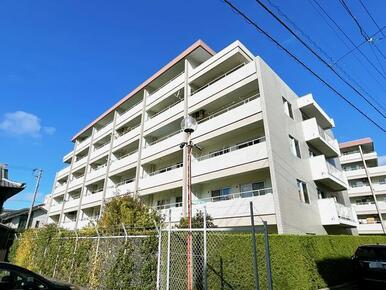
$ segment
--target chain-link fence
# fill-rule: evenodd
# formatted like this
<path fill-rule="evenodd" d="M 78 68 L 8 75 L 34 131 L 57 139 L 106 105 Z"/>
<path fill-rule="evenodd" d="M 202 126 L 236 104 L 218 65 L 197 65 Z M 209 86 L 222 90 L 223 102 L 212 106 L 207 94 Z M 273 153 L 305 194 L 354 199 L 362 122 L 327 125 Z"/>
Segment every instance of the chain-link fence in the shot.
<path fill-rule="evenodd" d="M 22 264 L 46 277 L 68 282 L 89 289 L 156 289 L 157 254 L 158 246 L 158 233 L 156 229 L 150 230 L 146 229 L 146 234 L 130 234 L 125 231 L 118 232 L 114 235 L 110 233 L 101 233 L 94 229 L 91 233 L 64 232 L 46 233 L 46 231 L 34 232 L 32 239 L 32 249 L 23 249 L 25 238 L 23 233 L 16 241 L 19 245 L 20 256 L 23 256 L 23 250 L 29 251 L 30 255 L 24 255 L 26 260 L 22 261 Z"/>
<path fill-rule="evenodd" d="M 190 229 L 174 228 L 169 224 L 168 228 L 162 230 L 159 242 L 159 250 L 157 276 L 157 289 L 174 290 L 192 289 L 197 290 L 216 289 L 272 289 L 268 235 L 267 223 L 263 222 L 263 226 L 258 226 L 258 231 L 265 234 L 256 236 L 254 232 L 255 226 L 240 228 L 198 228 Z"/>

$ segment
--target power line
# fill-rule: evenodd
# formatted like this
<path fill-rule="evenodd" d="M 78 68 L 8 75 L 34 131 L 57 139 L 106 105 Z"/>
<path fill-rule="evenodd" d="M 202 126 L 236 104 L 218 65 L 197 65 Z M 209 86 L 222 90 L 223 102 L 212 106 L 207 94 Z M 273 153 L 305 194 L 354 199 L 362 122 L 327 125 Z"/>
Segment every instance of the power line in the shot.
<path fill-rule="evenodd" d="M 380 28 L 378 24 L 375 20 L 374 18 L 366 7 L 362 1 L 363 0 L 357 0 L 359 1 L 361 5 L 364 9 L 373 22 L 380 31 Z M 382 31 L 382 35 L 384 36 L 385 39 L 386 37 L 386 36 Z"/>
<path fill-rule="evenodd" d="M 315 3 L 324 14 L 346 38 L 355 48 L 355 44 L 352 40 L 337 23 L 327 12 L 316 0 L 310 0 L 313 1 Z M 386 81 L 386 77 L 373 63 L 359 48 L 358 51 L 365 60 L 372 66 L 374 70 L 378 72 L 379 76 L 380 74 Z"/>
<path fill-rule="evenodd" d="M 273 6 L 282 17 L 283 17 L 304 37 L 318 50 L 329 60 L 331 64 L 328 65 L 332 66 L 336 66 L 346 77 L 349 80 L 355 84 L 364 93 L 380 107 L 381 107 L 383 111 L 386 111 L 385 107 L 376 100 L 378 99 L 375 98 L 367 91 L 362 86 L 358 81 L 354 79 L 354 77 L 350 74 L 342 67 L 336 64 L 341 60 L 341 59 L 354 50 L 355 50 L 355 48 L 351 50 L 343 56 L 336 61 L 334 62 L 333 58 L 327 53 L 309 36 L 299 27 L 283 12 L 282 12 L 280 8 L 269 0 L 268 1 L 272 7 Z M 372 35 L 372 37 L 379 33 L 381 31 L 378 31 Z M 363 41 L 359 46 L 367 42 L 368 41 Z"/>
<path fill-rule="evenodd" d="M 382 57 L 385 58 L 385 57 L 383 54 L 376 45 L 377 44 L 373 43 L 371 39 L 365 30 L 354 15 L 347 4 L 346 4 L 344 0 L 338 0 L 349 15 L 353 20 L 359 29 L 362 36 L 370 43 L 370 48 L 372 44 L 374 45 Z M 374 52 L 373 52 L 378 62 L 381 66 L 384 73 L 386 73 L 385 72 L 382 65 L 379 61 L 377 57 Z"/>
<path fill-rule="evenodd" d="M 260 27 L 251 19 L 248 16 L 227 0 L 222 1 L 231 7 L 234 12 L 243 17 L 246 22 L 251 25 L 259 32 L 263 34 L 289 55 L 297 62 L 301 65 L 308 71 L 323 83 L 335 93 L 358 112 L 370 122 L 377 127 L 386 134 L 386 129 L 384 128 L 375 121 L 359 108 L 343 95 L 339 92 L 331 85 L 321 77 L 308 66 L 292 53 Z"/>
<path fill-rule="evenodd" d="M 356 46 L 344 32 L 334 21 L 332 18 L 328 18 L 336 25 L 335 29 L 331 24 L 326 18 L 326 17 L 330 17 L 329 16 L 325 10 L 316 2 L 314 3 L 312 2 L 316 0 L 308 0 L 309 3 L 314 9 L 322 19 L 330 28 L 335 35 L 344 45 L 348 50 L 351 50 L 351 47 L 346 43 L 342 37 L 338 32 L 336 29 L 336 26 L 344 36 L 346 36 L 353 46 L 356 47 Z M 368 68 L 359 57 L 355 54 L 353 54 L 353 55 L 355 59 L 367 72 L 372 79 L 386 92 L 386 88 L 383 83 L 380 82 L 377 77 L 374 76 L 373 72 L 368 69 Z M 366 59 L 366 55 L 362 55 L 365 60 L 367 60 L 368 63 L 372 65 L 375 70 L 376 70 L 375 66 L 371 63 L 369 59 Z M 359 50 L 361 49 L 358 49 L 359 53 L 364 54 Z M 319 8 L 315 6 L 318 4 Z"/>
<path fill-rule="evenodd" d="M 374 109 L 384 118 L 386 119 L 386 115 L 378 108 L 365 96 L 357 89 L 344 78 L 324 59 L 311 47 L 301 38 L 282 20 L 260 0 L 255 0 L 261 7 L 273 17 L 288 31 L 299 41 L 317 58 L 325 65 L 340 79 L 353 90 L 363 99 Z"/>

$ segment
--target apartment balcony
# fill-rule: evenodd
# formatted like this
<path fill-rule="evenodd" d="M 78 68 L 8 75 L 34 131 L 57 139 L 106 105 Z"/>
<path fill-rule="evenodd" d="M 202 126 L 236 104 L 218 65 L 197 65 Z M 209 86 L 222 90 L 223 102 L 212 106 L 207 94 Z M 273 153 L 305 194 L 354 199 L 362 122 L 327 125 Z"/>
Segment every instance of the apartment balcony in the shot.
<path fill-rule="evenodd" d="M 213 219 L 215 224 L 219 226 L 250 226 L 250 201 L 253 201 L 255 213 L 267 220 L 269 224 L 275 224 L 276 222 L 273 216 L 275 214 L 275 210 L 272 192 L 272 188 L 265 188 L 265 189 L 250 191 L 251 192 L 233 193 L 227 195 L 194 200 L 192 205 L 193 213 L 204 209 L 204 205 L 207 212 Z M 169 210 L 171 214 L 171 221 L 174 223 L 178 223 L 183 215 L 182 208 L 182 202 L 155 207 L 156 210 L 168 220 Z"/>
<path fill-rule="evenodd" d="M 346 177 L 347 175 L 347 179 L 354 179 L 363 178 L 367 177 L 366 172 L 364 168 L 360 169 L 352 170 L 345 171 Z M 376 167 L 368 167 L 368 170 L 370 177 L 373 177 L 386 175 L 386 166 L 378 166 Z"/>
<path fill-rule="evenodd" d="M 326 161 L 325 155 L 320 155 L 309 158 L 312 176 L 313 180 L 321 183 L 326 186 L 332 190 L 337 191 L 346 190 L 348 186 L 346 178 L 343 172 L 332 165 Z"/>
<path fill-rule="evenodd" d="M 56 196 L 63 194 L 65 192 L 67 185 L 68 184 L 62 184 L 64 185 L 59 185 L 54 188 L 53 194 Z"/>
<path fill-rule="evenodd" d="M 142 151 L 142 158 L 143 162 L 147 162 L 158 157 L 159 157 L 181 150 L 179 146 L 184 140 L 184 134 L 182 130 L 178 130 L 151 143 L 145 148 Z M 145 159 L 149 159 L 145 161 Z M 161 153 L 163 154 L 158 154 Z"/>
<path fill-rule="evenodd" d="M 49 214 L 52 215 L 59 214 L 61 211 L 62 207 L 62 203 L 53 202 L 51 205 L 50 209 L 49 210 Z"/>
<path fill-rule="evenodd" d="M 134 105 L 119 116 L 117 117 L 116 124 L 117 127 L 123 123 L 135 118 L 136 117 L 142 112 L 143 106 L 143 101 L 141 100 L 135 104 Z"/>
<path fill-rule="evenodd" d="M 139 188 L 143 193 L 147 194 L 152 192 L 165 190 L 177 187 L 176 182 L 181 182 L 183 174 L 182 163 L 174 165 L 152 172 L 147 176 L 139 180 Z"/>
<path fill-rule="evenodd" d="M 67 165 L 66 167 L 57 172 L 57 179 L 60 179 L 68 175 L 70 170 L 70 165 Z"/>
<path fill-rule="evenodd" d="M 75 162 L 74 162 L 72 170 L 73 172 L 82 167 L 86 165 L 87 161 L 87 156 L 85 156 L 83 157 Z"/>
<path fill-rule="evenodd" d="M 321 218 L 322 225 L 326 226 L 331 225 L 341 225 L 345 226 L 356 227 L 358 223 L 356 216 L 355 210 L 352 208 L 336 202 L 333 198 L 327 198 L 325 199 L 319 199 L 318 202 L 319 211 Z"/>
<path fill-rule="evenodd" d="M 138 151 L 136 150 L 134 151 L 129 153 L 125 155 L 120 157 L 119 159 L 113 160 L 110 166 L 109 174 L 112 175 L 131 168 L 135 167 L 138 160 Z"/>
<path fill-rule="evenodd" d="M 84 149 L 88 146 L 90 145 L 91 140 L 91 136 L 82 141 L 77 144 L 76 148 L 76 152 L 82 151 Z"/>
<path fill-rule="evenodd" d="M 77 209 L 79 205 L 80 199 L 78 198 L 76 199 L 69 199 L 65 202 L 64 207 L 64 208 L 67 212 L 69 209 L 77 210 Z"/>
<path fill-rule="evenodd" d="M 166 122 L 171 122 L 181 117 L 184 110 L 184 103 L 183 101 L 179 101 L 175 103 L 160 111 L 155 115 L 154 115 L 149 119 L 145 121 L 144 126 L 144 132 L 149 133 L 146 131 L 151 130 L 155 130 L 165 125 Z"/>
<path fill-rule="evenodd" d="M 257 94 L 239 102 L 231 105 L 200 120 L 196 131 L 192 135 L 192 139 L 197 143 L 231 131 L 258 121 L 262 119 L 261 111 L 261 101 Z"/>
<path fill-rule="evenodd" d="M 80 176 L 82 177 L 74 178 L 70 181 L 68 188 L 68 191 L 73 190 L 77 188 L 79 188 L 83 185 L 84 177 L 85 176 Z"/>
<path fill-rule="evenodd" d="M 78 221 L 77 229 L 81 229 L 85 227 L 91 226 L 95 226 L 97 221 L 96 219 L 90 218 L 85 218 Z"/>
<path fill-rule="evenodd" d="M 321 152 L 327 157 L 336 157 L 340 155 L 339 145 L 336 139 L 332 137 L 323 129 L 318 125 L 316 118 L 312 118 L 302 122 L 303 131 L 306 142 L 310 144 Z"/>
<path fill-rule="evenodd" d="M 97 148 L 91 153 L 90 160 L 98 159 L 98 158 L 102 157 L 102 156 L 107 154 L 110 148 L 110 142 L 107 143 Z"/>
<path fill-rule="evenodd" d="M 135 139 L 139 137 L 140 133 L 140 129 L 139 125 L 135 127 L 121 135 L 117 135 L 116 139 L 114 141 L 114 148 L 121 146 L 123 144 L 131 142 Z"/>
<path fill-rule="evenodd" d="M 348 192 L 349 196 L 355 197 L 356 196 L 364 196 L 371 195 L 371 191 L 370 186 L 362 186 L 360 187 L 353 187 L 348 189 Z M 375 192 L 375 194 L 386 194 L 386 184 L 373 183 L 373 188 Z"/>
<path fill-rule="evenodd" d="M 341 164 L 352 163 L 357 162 L 361 162 L 362 160 L 361 156 L 359 152 L 355 152 L 355 153 L 346 154 L 342 154 L 340 157 L 340 160 Z M 376 152 L 371 152 L 369 153 L 364 153 L 364 159 L 367 160 L 373 160 L 378 158 Z"/>
<path fill-rule="evenodd" d="M 256 79 L 256 73 L 254 61 L 249 63 L 240 65 L 221 75 L 216 79 L 209 82 L 197 89 L 192 91 L 192 95 L 189 99 L 189 108 L 195 110 L 199 108 L 203 102 L 212 101 L 241 87 L 251 82 Z M 256 87 L 257 90 L 257 84 Z"/>
<path fill-rule="evenodd" d="M 89 184 L 94 181 L 99 180 L 104 178 L 107 172 L 107 164 L 104 164 L 99 167 L 99 168 L 92 170 L 91 171 L 87 173 L 86 180 L 86 184 Z"/>
<path fill-rule="evenodd" d="M 309 117 L 312 118 L 312 117 L 316 118 L 318 124 L 324 129 L 329 129 L 335 126 L 334 120 L 328 116 L 326 112 L 322 109 L 314 99 L 312 95 L 313 94 L 309 94 L 297 99 L 297 104 L 299 109 Z"/>
<path fill-rule="evenodd" d="M 362 235 L 371 234 L 383 234 L 382 226 L 381 223 L 374 223 L 370 224 L 358 224 L 358 233 Z"/>
<path fill-rule="evenodd" d="M 376 209 L 375 204 L 373 201 L 371 202 L 353 203 L 353 207 L 357 213 L 358 215 L 369 214 L 377 214 L 377 210 Z M 386 213 L 386 202 L 382 201 L 378 201 L 379 210 L 383 213 Z"/>
<path fill-rule="evenodd" d="M 192 171 L 193 183 L 199 183 L 214 179 L 238 174 L 254 170 L 268 167 L 268 157 L 265 136 L 257 139 L 252 140 L 211 153 L 200 157 L 192 162 Z"/>
<path fill-rule="evenodd" d="M 185 80 L 185 76 L 184 72 L 182 72 L 176 76 L 160 87 L 155 91 L 152 92 L 148 97 L 147 102 L 147 106 L 152 105 L 154 104 L 152 103 L 158 102 L 165 97 L 171 94 L 172 94 L 182 88 L 183 88 Z"/>
<path fill-rule="evenodd" d="M 135 188 L 135 179 L 129 179 L 117 184 L 114 186 L 107 189 L 106 194 L 106 199 L 108 198 L 112 198 L 118 196 L 130 193 L 133 193 Z"/>
<path fill-rule="evenodd" d="M 68 230 L 75 230 L 76 221 L 74 220 L 72 221 L 65 221 L 60 224 L 61 227 Z"/>
<path fill-rule="evenodd" d="M 86 207 L 97 205 L 102 201 L 103 189 L 98 189 L 100 190 L 93 192 L 95 193 L 89 192 L 88 193 L 88 194 L 84 196 L 83 195 L 82 204 L 82 209 Z"/>
<path fill-rule="evenodd" d="M 72 149 L 70 152 L 66 154 L 63 158 L 63 163 L 64 161 L 66 164 L 67 160 L 69 164 L 71 161 L 72 155 L 73 157 L 74 152 Z"/>
<path fill-rule="evenodd" d="M 112 131 L 113 126 L 113 122 L 110 122 L 101 128 L 96 132 L 95 132 L 94 136 L 94 140 L 96 140 L 100 139 L 104 137 L 110 132 Z"/>

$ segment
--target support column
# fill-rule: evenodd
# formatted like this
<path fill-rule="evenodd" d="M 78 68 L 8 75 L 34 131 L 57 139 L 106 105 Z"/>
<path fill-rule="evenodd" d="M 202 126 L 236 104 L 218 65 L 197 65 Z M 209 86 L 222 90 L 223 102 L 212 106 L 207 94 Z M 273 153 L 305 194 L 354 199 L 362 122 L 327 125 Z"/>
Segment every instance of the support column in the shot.
<path fill-rule="evenodd" d="M 106 174 L 104 182 L 103 190 L 102 195 L 102 200 L 100 208 L 99 216 L 101 216 L 103 212 L 105 204 L 105 198 L 107 189 L 107 185 L 109 178 L 109 173 L 110 169 L 111 161 L 112 150 L 114 146 L 114 142 L 116 138 L 116 132 L 115 132 L 117 117 L 118 119 L 118 114 L 117 109 L 114 113 L 114 115 L 112 127 L 111 140 L 109 148 L 108 155 L 107 163 Z"/>
<path fill-rule="evenodd" d="M 379 217 L 381 223 L 383 234 L 386 234 L 385 224 L 384 224 L 381 212 L 380 211 L 377 199 L 375 193 L 370 176 L 365 160 L 362 149 L 361 145 L 359 145 L 359 149 L 361 157 L 364 167 L 367 179 L 368 179 L 369 185 L 374 201 L 377 213 Z"/>
<path fill-rule="evenodd" d="M 59 218 L 58 225 L 59 227 L 61 224 L 63 219 L 63 215 L 65 203 L 68 195 L 68 191 L 69 185 L 71 181 L 70 178 L 71 178 L 73 166 L 76 161 L 76 153 L 79 142 L 78 141 L 74 141 L 76 142 L 74 147 L 73 154 L 71 158 L 71 162 L 67 180 L 63 201 Z"/>
<path fill-rule="evenodd" d="M 188 146 L 184 146 L 183 149 L 183 168 L 186 170 L 183 170 L 182 187 L 182 207 L 183 217 L 186 218 L 188 213 L 188 190 L 187 185 L 188 177 L 188 173 L 186 169 L 188 164 Z M 184 117 L 185 119 L 188 115 L 189 104 L 188 101 L 190 93 L 189 84 L 189 64 L 187 59 L 185 59 L 185 72 L 184 95 Z M 188 143 L 188 133 L 184 133 L 184 142 Z"/>
<path fill-rule="evenodd" d="M 84 194 L 86 186 L 85 185 L 88 171 L 89 167 L 90 157 L 92 152 L 94 137 L 96 132 L 96 128 L 94 126 L 92 129 L 92 133 L 90 141 L 89 150 L 87 157 L 86 165 L 85 169 L 85 173 L 83 179 L 83 183 L 79 200 L 79 204 L 77 212 L 76 222 L 75 225 L 75 229 L 77 229 L 80 216 L 82 201 Z"/>
<path fill-rule="evenodd" d="M 146 89 L 144 89 L 143 96 L 143 105 L 141 119 L 140 132 L 138 150 L 138 156 L 136 172 L 135 178 L 134 191 L 133 197 L 136 198 L 138 197 L 139 186 L 139 182 L 141 170 L 141 161 L 143 145 L 144 131 L 144 126 L 146 111 L 146 104 L 149 93 Z"/>

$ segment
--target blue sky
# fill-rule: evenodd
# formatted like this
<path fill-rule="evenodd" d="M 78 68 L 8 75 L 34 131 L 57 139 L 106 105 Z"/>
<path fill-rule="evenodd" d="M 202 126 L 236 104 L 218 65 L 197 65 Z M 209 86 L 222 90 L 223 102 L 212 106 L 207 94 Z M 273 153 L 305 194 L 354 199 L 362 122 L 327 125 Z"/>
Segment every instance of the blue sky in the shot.
<path fill-rule="evenodd" d="M 38 201 L 50 192 L 56 171 L 63 166 L 61 158 L 72 149 L 71 137 L 87 124 L 198 39 L 202 39 L 217 52 L 235 40 L 240 40 L 256 55 L 260 55 L 288 84 L 299 96 L 311 92 L 336 123 L 335 136 L 341 141 L 369 136 L 374 139 L 378 155 L 386 155 L 386 141 L 385 134 L 373 126 L 280 50 L 253 29 L 219 0 L 181 1 L 69 1 L 24 1 L 0 1 L 0 162 L 8 163 L 11 179 L 27 182 L 27 189 L 6 203 L 7 208 L 20 208 L 30 205 L 34 182 L 32 168 L 40 168 L 44 170 Z M 310 0 L 283 1 L 275 0 L 263 0 L 276 12 L 277 7 L 310 39 L 317 43 L 318 48 L 335 61 L 349 50 L 340 38 L 324 21 L 312 5 Z M 232 1 L 244 10 L 256 21 L 372 117 L 386 128 L 386 121 L 316 60 L 252 0 Z M 344 58 L 339 64 L 345 71 L 385 108 L 386 104 L 386 82 L 374 69 L 357 61 L 360 57 L 357 51 Z M 364 40 L 359 31 L 337 0 L 319 1 L 324 8 L 358 45 Z M 377 32 L 377 28 L 365 13 L 358 0 L 348 0 L 348 4 L 369 35 Z M 385 25 L 383 13 L 386 9 L 386 1 L 369 0 L 363 2 L 381 27 Z M 385 59 L 378 55 L 378 62 L 368 43 L 360 48 L 381 71 L 381 65 L 386 66 Z M 378 48 L 385 52 L 386 41 L 381 34 L 376 34 L 375 39 Z"/>

